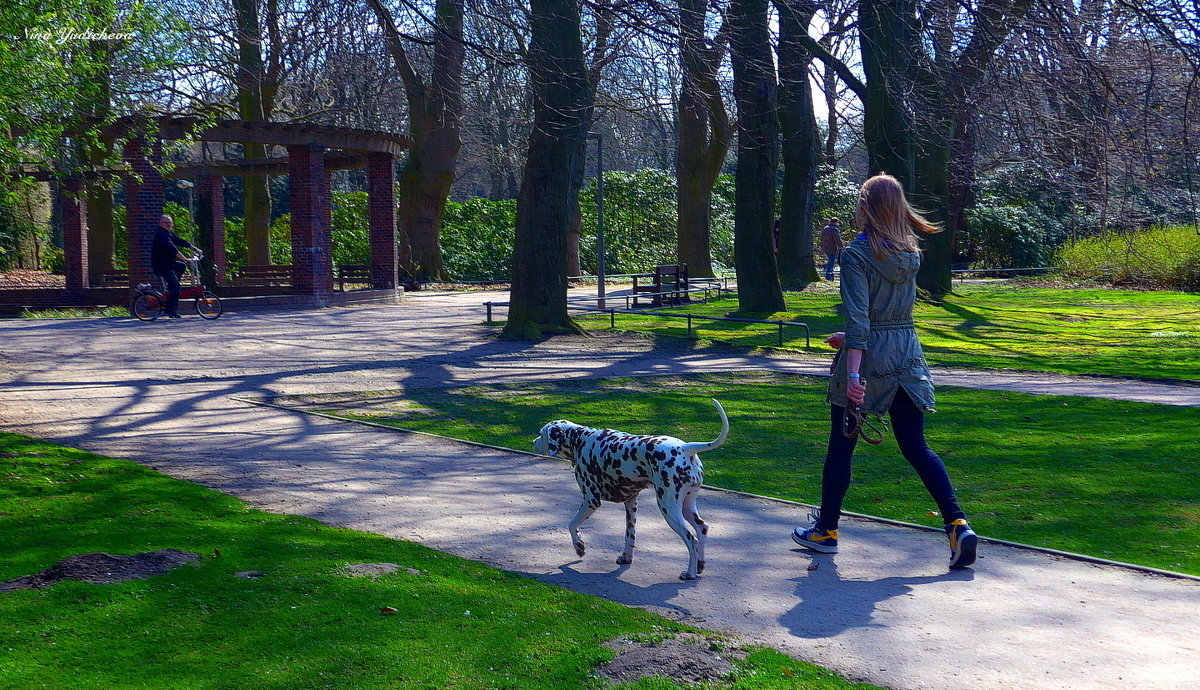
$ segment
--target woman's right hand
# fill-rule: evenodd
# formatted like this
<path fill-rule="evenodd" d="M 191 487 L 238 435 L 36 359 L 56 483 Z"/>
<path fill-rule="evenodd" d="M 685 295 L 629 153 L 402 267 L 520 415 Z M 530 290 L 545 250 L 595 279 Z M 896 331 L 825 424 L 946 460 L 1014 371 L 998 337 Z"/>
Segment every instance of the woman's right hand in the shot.
<path fill-rule="evenodd" d="M 865 402 L 866 386 L 860 379 L 854 378 L 848 379 L 847 392 L 847 398 L 853 403 L 857 405 L 861 405 Z"/>
<path fill-rule="evenodd" d="M 845 332 L 837 332 L 826 338 L 824 342 L 835 349 L 840 349 L 844 343 L 845 337 Z"/>

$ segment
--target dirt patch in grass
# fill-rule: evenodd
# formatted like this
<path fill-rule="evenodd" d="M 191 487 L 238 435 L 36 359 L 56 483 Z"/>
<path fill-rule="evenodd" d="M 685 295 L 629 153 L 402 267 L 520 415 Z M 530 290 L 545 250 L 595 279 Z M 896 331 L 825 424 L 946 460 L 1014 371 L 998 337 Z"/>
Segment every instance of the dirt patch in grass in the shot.
<path fill-rule="evenodd" d="M 604 645 L 617 652 L 618 656 L 597 669 L 598 674 L 615 682 L 630 683 L 643 678 L 664 677 L 683 684 L 695 684 L 718 680 L 732 672 L 734 662 L 746 658 L 745 652 L 706 639 L 698 635 L 687 634 L 650 641 L 624 637 L 609 641 Z"/>
<path fill-rule="evenodd" d="M 422 570 L 392 563 L 355 563 L 345 565 L 340 569 L 339 573 L 347 577 L 377 577 L 396 573 L 402 570 L 412 575 L 422 575 Z"/>
<path fill-rule="evenodd" d="M 147 578 L 162 574 L 200 558 L 199 554 L 172 549 L 163 549 L 158 551 L 126 555 L 114 555 L 106 553 L 88 553 L 71 556 L 41 572 L 0 583 L 0 592 L 5 592 L 24 589 L 41 589 L 64 580 L 73 580 L 97 584 L 109 584 Z"/>

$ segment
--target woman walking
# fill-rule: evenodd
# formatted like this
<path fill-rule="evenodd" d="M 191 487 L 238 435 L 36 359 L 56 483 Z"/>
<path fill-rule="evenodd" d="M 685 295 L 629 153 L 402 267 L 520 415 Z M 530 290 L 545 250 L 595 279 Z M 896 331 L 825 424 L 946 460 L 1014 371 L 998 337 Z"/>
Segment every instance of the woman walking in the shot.
<path fill-rule="evenodd" d="M 844 497 L 850 484 L 852 456 L 866 416 L 887 413 L 902 454 L 915 470 L 939 507 L 951 548 L 950 568 L 964 568 L 975 562 L 978 537 L 968 524 L 941 458 L 927 446 L 924 436 L 924 413 L 934 411 L 933 383 L 911 318 L 916 296 L 915 278 L 922 260 L 914 231 L 933 233 L 941 230 L 910 207 L 899 182 L 887 174 L 869 178 L 861 187 L 855 221 L 861 232 L 842 252 L 841 295 L 847 329 L 825 341 L 837 349 L 827 399 L 831 406 L 831 427 L 823 474 L 821 507 L 810 514 L 811 526 L 795 528 L 791 536 L 797 544 L 821 553 L 838 553 L 838 525 Z"/>

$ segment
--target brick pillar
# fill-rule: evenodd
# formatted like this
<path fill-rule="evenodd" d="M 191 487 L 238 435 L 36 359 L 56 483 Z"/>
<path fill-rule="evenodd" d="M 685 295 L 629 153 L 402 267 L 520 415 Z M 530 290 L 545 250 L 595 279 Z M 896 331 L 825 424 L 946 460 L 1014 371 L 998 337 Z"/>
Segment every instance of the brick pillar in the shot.
<path fill-rule="evenodd" d="M 397 284 L 396 215 L 394 159 L 389 153 L 368 153 L 367 157 L 366 180 L 368 195 L 368 212 L 370 235 L 371 280 L 374 289 L 393 289 Z"/>
<path fill-rule="evenodd" d="M 86 209 L 86 202 L 82 194 L 83 186 L 80 178 L 69 178 L 60 185 L 61 216 L 67 291 L 78 294 L 88 287 L 88 247 Z"/>
<path fill-rule="evenodd" d="M 152 163 L 161 159 L 161 150 L 148 150 L 145 140 L 135 139 L 127 143 L 124 150 L 124 159 L 130 170 L 140 176 L 140 181 L 132 175 L 125 174 L 127 242 L 127 260 L 131 275 L 132 284 L 149 280 L 151 273 L 150 258 L 153 235 L 163 209 L 163 179 Z M 161 149 L 156 145 L 153 149 Z"/>
<path fill-rule="evenodd" d="M 198 207 L 197 220 L 200 225 L 199 232 L 202 237 L 208 238 L 209 246 L 204 250 L 213 267 L 216 285 L 227 285 L 227 264 L 225 252 L 225 236 L 223 191 L 224 177 L 216 175 L 203 175 L 198 178 L 195 190 Z"/>
<path fill-rule="evenodd" d="M 329 179 L 324 162 L 324 147 L 317 144 L 288 146 L 289 193 L 291 212 L 292 258 L 294 267 L 292 283 L 298 294 L 311 296 L 315 305 L 322 306 L 332 301 L 333 277 L 331 253 L 331 207 Z"/>

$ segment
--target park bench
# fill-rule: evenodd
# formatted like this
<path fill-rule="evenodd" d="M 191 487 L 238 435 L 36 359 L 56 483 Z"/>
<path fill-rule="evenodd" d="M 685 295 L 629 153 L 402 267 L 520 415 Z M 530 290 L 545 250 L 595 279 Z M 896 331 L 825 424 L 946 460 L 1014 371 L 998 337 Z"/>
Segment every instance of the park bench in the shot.
<path fill-rule="evenodd" d="M 339 291 L 345 291 L 345 286 L 347 283 L 356 284 L 363 284 L 369 287 L 372 281 L 371 272 L 371 267 L 368 265 L 338 265 L 336 268 L 336 280 Z"/>
<path fill-rule="evenodd" d="M 247 287 L 257 287 L 286 286 L 291 285 L 292 279 L 293 265 L 247 265 L 238 269 L 232 284 L 236 286 Z"/>
<path fill-rule="evenodd" d="M 687 264 L 681 265 L 660 265 L 656 267 L 653 273 L 634 275 L 632 291 L 633 295 L 633 303 L 636 307 L 639 303 L 639 294 L 645 294 L 640 299 L 650 299 L 650 306 L 677 305 L 688 301 L 687 293 L 671 294 L 661 294 L 677 291 L 688 290 L 688 271 Z M 647 285 L 639 285 L 638 281 L 639 277 L 651 279 L 651 283 Z"/>
<path fill-rule="evenodd" d="M 129 286 L 131 279 L 131 273 L 129 269 L 112 269 L 102 272 L 101 286 L 107 288 Z"/>

